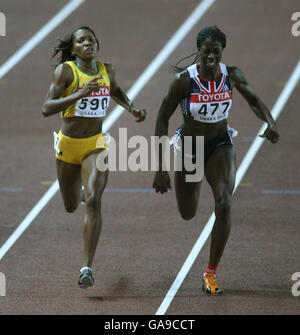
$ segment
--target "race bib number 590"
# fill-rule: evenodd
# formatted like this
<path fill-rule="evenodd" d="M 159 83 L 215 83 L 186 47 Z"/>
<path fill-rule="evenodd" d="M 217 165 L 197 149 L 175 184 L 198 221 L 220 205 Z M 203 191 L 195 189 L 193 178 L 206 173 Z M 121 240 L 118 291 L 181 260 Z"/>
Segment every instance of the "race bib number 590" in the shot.
<path fill-rule="evenodd" d="M 86 117 L 105 117 L 107 108 L 109 107 L 110 97 L 108 88 L 105 88 L 101 87 L 98 92 L 93 92 L 89 97 L 85 97 L 77 101 L 75 109 L 75 116 Z"/>

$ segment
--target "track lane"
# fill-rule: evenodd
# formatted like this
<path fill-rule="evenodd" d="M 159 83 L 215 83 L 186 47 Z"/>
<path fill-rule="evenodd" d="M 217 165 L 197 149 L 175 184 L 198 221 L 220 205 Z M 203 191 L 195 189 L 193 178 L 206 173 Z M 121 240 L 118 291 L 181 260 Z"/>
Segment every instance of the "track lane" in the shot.
<path fill-rule="evenodd" d="M 96 257 L 97 287 L 88 292 L 78 292 L 76 285 L 78 267 L 81 257 L 81 233 L 83 210 L 74 216 L 65 215 L 59 195 L 52 200 L 44 213 L 16 245 L 0 264 L 0 270 L 6 274 L 8 286 L 7 296 L 1 307 L 1 313 L 60 314 L 154 314 L 175 277 L 212 209 L 212 199 L 207 185 L 203 185 L 197 219 L 183 223 L 177 212 L 174 194 L 169 194 L 163 197 L 151 193 L 130 195 L 106 193 L 104 200 L 106 211 L 102 237 Z M 287 262 L 281 271 L 276 269 L 266 277 L 259 277 L 260 290 L 253 292 L 253 281 L 256 277 L 256 272 L 249 274 L 249 269 L 261 270 L 265 264 L 273 264 L 272 245 L 267 244 L 262 248 L 253 247 L 265 240 L 267 231 L 260 231 L 249 204 L 249 199 L 257 199 L 261 216 L 272 202 L 262 203 L 253 187 L 249 189 L 241 187 L 236 194 L 236 224 L 219 272 L 231 295 L 221 300 L 213 300 L 200 294 L 198 289 L 199 275 L 206 263 L 208 252 L 206 245 L 169 310 L 169 314 L 198 314 L 200 305 L 205 305 L 205 313 L 236 313 L 234 306 L 241 306 L 240 311 L 251 312 L 247 303 L 250 299 L 254 311 L 261 313 L 274 311 L 273 305 L 285 302 L 279 311 L 286 313 L 294 309 L 295 299 L 280 300 L 280 285 L 284 285 L 285 295 L 290 274 L 283 273 L 291 268 L 291 262 Z M 255 1 L 243 7 L 235 0 L 226 5 L 217 3 L 202 20 L 203 26 L 216 22 L 227 32 L 231 43 L 224 54 L 225 60 L 241 66 L 258 92 L 264 91 L 266 103 L 271 106 L 283 87 L 276 86 L 278 81 L 286 80 L 295 61 L 295 41 L 289 34 L 289 21 L 283 19 L 293 9 L 294 1 L 284 8 L 278 6 L 269 15 L 271 24 L 258 18 L 264 15 L 256 13 L 261 3 Z M 6 163 L 5 179 L 9 178 L 8 168 L 15 172 L 16 180 L 23 181 L 26 172 L 26 185 L 35 185 L 30 192 L 6 197 L 1 205 L 8 215 L 7 226 L 26 208 L 32 208 L 32 204 L 46 189 L 46 185 L 38 184 L 42 180 L 55 180 L 55 175 L 49 129 L 60 127 L 57 120 L 42 120 L 37 116 L 40 99 L 33 96 L 28 108 L 23 108 L 33 123 L 9 121 L 9 126 L 17 126 L 18 133 L 22 133 L 27 145 L 20 145 L 20 141 L 11 139 L 10 143 L 17 151 L 14 156 L 10 156 L 6 148 L 3 153 L 19 164 L 17 168 Z M 103 34 L 104 56 L 115 64 L 122 64 L 117 68 L 119 81 L 127 88 L 155 52 L 154 47 L 158 50 L 175 28 L 171 24 L 192 10 L 178 1 L 170 10 L 168 25 L 158 9 L 152 13 L 153 3 L 143 2 L 147 16 L 142 20 L 139 34 L 128 23 L 128 19 L 115 15 L 112 30 L 114 40 L 107 34 Z M 168 71 L 168 66 L 194 49 L 197 26 L 135 100 L 150 110 L 147 127 L 140 127 L 125 115 L 113 128 L 113 134 L 117 135 L 118 126 L 128 127 L 128 136 L 136 134 L 152 135 L 156 112 L 172 76 Z M 241 131 L 236 143 L 239 161 L 249 146 L 249 142 L 242 142 L 243 136 L 254 136 L 260 124 L 248 110 L 244 102 L 236 94 L 233 113 L 230 118 L 232 125 Z M 48 59 L 49 51 L 55 42 L 55 37 L 68 31 L 88 13 L 87 8 L 82 8 L 79 15 L 68 21 L 37 50 L 33 53 L 34 63 L 42 72 L 33 89 L 44 95 L 42 88 L 49 80 L 50 69 L 45 69 L 45 64 L 36 64 L 37 58 Z M 147 173 L 116 173 L 111 174 L 108 187 L 149 188 L 153 179 Z M 261 175 L 265 177 L 266 167 L 261 163 L 250 167 L 254 178 L 244 180 L 262 186 Z M 267 49 L 263 39 L 259 39 L 256 31 L 248 29 L 257 15 L 259 22 L 254 29 L 265 28 L 265 36 L 272 29 L 268 43 L 272 48 Z M 116 14 L 121 3 L 117 0 L 110 8 L 104 8 L 101 22 L 107 26 L 112 13 Z M 40 135 L 39 151 L 40 161 L 38 165 L 29 164 L 36 158 L 35 153 L 27 152 L 23 154 L 28 146 L 37 146 L 36 139 Z M 277 274 L 277 296 L 272 296 L 272 289 L 266 289 L 273 274 Z M 176 128 L 181 119 L 179 113 L 171 120 L 170 131 Z M 277 43 L 278 39 L 287 41 L 288 55 Z M 136 2 L 137 9 L 133 10 L 132 17 L 139 17 L 142 7 Z M 299 103 L 299 95 L 293 96 L 291 110 Z M 277 236 L 284 227 L 278 222 L 273 236 Z M 286 59 L 286 70 L 278 66 L 274 69 L 281 59 Z M 91 15 L 91 24 L 100 18 L 95 10 Z M 282 122 L 284 129 L 289 129 L 294 120 L 293 115 L 289 123 Z M 34 65 L 29 58 L 24 64 L 30 71 Z M 276 254 L 281 257 L 279 268 L 286 262 L 287 256 Z M 132 49 L 139 61 L 132 65 Z M 49 285 L 49 281 L 60 283 L 60 289 Z M 32 88 L 24 89 L 24 96 L 29 96 Z M 169 1 L 162 1 L 164 10 L 168 9 Z M 265 253 L 267 263 L 257 260 Z M 274 25 L 277 17 L 281 18 L 282 25 Z M 240 57 L 236 50 L 249 50 Z M 13 203 L 15 208 L 8 213 L 8 204 Z M 241 289 L 241 278 L 249 278 Z M 234 13 L 229 12 L 228 5 L 236 7 Z M 194 8 L 198 2 L 192 1 L 187 4 Z M 298 253 L 290 252 L 292 262 Z M 293 146 L 294 141 L 284 141 L 286 145 Z M 19 115 L 12 110 L 13 121 Z M 20 90 L 23 86 L 16 83 L 14 87 Z M 283 176 L 289 176 L 289 171 L 284 169 Z M 271 150 L 266 150 L 265 154 L 273 156 Z M 109 213 L 121 213 L 117 218 Z M 287 211 L 281 211 L 281 206 L 278 212 L 288 215 Z M 264 57 L 255 56 L 267 51 Z M 255 68 L 260 74 L 259 78 L 254 72 Z M 128 41 L 125 36 L 135 36 Z M 291 237 L 285 229 L 284 236 Z M 83 312 L 82 303 L 87 307 Z M 272 221 L 272 211 L 268 220 Z M 295 247 L 295 237 L 291 243 Z M 243 213 L 249 213 L 246 219 Z M 146 47 L 140 47 L 146 42 Z"/>

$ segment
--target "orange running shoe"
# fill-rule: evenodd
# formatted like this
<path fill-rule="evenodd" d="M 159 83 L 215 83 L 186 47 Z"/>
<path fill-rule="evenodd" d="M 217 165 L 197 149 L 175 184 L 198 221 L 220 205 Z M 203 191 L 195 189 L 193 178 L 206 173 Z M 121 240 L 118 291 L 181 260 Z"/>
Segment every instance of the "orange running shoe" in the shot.
<path fill-rule="evenodd" d="M 205 273 L 202 278 L 202 287 L 201 287 L 203 291 L 204 292 L 211 295 L 218 295 L 222 293 L 224 293 L 223 292 L 218 285 L 216 279 L 216 274 L 209 273 Z"/>

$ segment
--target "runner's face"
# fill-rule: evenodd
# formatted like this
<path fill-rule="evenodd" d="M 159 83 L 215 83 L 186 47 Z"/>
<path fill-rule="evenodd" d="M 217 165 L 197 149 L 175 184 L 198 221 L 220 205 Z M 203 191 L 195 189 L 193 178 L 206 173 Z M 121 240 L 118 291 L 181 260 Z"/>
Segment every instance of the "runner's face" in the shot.
<path fill-rule="evenodd" d="M 93 34 L 93 33 L 88 30 L 81 29 L 77 31 L 76 31 L 74 35 L 73 44 L 73 53 L 78 57 L 82 59 L 92 59 L 96 57 L 98 49 L 97 42 Z"/>
<path fill-rule="evenodd" d="M 215 41 L 207 40 L 206 41 L 202 43 L 200 48 L 198 51 L 200 62 L 208 68 L 212 69 L 216 67 L 219 63 L 221 61 L 223 48 L 222 50 L 222 45 L 219 41 Z"/>

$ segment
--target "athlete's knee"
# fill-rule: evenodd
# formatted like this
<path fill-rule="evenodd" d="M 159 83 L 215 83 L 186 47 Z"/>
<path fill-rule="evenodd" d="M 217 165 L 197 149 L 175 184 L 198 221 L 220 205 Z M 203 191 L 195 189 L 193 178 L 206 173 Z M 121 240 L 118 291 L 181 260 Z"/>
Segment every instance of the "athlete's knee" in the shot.
<path fill-rule="evenodd" d="M 229 192 L 224 192 L 217 200 L 216 198 L 215 208 L 215 212 L 217 219 L 224 221 L 228 221 L 230 217 L 231 212 L 232 196 Z"/>
<path fill-rule="evenodd" d="M 65 209 L 68 213 L 72 213 L 76 211 L 75 210 L 78 208 L 78 204 L 64 204 L 65 208 Z"/>
<path fill-rule="evenodd" d="M 183 219 L 187 221 L 192 219 L 195 216 L 196 212 L 195 210 L 188 209 L 190 210 L 180 209 L 179 207 L 179 211 L 182 218 Z"/>
<path fill-rule="evenodd" d="M 181 213 L 181 217 L 186 221 L 190 220 L 196 215 L 193 213 Z"/>
<path fill-rule="evenodd" d="M 101 199 L 100 197 L 95 195 L 96 194 L 91 194 L 86 197 L 85 204 L 88 211 L 97 212 L 99 212 L 101 208 Z"/>

